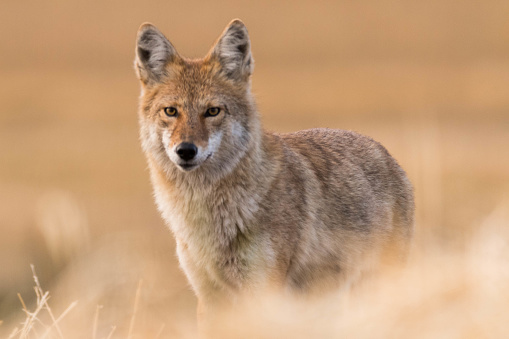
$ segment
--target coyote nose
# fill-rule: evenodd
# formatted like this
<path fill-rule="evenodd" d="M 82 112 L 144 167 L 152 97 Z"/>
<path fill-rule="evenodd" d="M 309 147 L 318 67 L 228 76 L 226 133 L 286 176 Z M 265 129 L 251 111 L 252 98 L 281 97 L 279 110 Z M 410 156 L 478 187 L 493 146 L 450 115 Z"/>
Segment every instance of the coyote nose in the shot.
<path fill-rule="evenodd" d="M 182 160 L 188 161 L 193 159 L 196 155 L 198 150 L 196 146 L 192 143 L 188 143 L 184 142 L 177 146 L 176 151 L 176 152 Z"/>

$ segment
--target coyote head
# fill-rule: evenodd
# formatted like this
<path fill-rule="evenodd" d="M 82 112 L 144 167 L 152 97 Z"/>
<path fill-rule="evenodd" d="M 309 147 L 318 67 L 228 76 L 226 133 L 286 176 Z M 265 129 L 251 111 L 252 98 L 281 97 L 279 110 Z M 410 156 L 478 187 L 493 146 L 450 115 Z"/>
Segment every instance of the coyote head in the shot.
<path fill-rule="evenodd" d="M 258 132 L 258 119 L 254 102 L 250 93 L 250 79 L 254 64 L 251 54 L 249 36 L 246 28 L 240 20 L 232 20 L 205 58 L 192 60 L 181 57 L 171 43 L 157 28 L 150 24 L 143 24 L 138 31 L 136 51 L 135 68 L 142 87 L 139 111 L 142 147 L 149 158 L 156 162 L 168 173 L 179 175 L 188 175 L 192 172 L 204 175 L 224 175 L 231 171 L 252 145 L 254 134 Z"/>

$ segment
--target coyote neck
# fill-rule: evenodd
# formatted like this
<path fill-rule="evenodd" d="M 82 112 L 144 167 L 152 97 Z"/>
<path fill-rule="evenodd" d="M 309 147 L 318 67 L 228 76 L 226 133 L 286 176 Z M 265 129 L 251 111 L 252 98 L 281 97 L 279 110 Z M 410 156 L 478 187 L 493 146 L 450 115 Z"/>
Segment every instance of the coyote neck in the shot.
<path fill-rule="evenodd" d="M 207 239 L 208 246 L 215 245 L 220 247 L 229 246 L 240 236 L 245 236 L 254 231 L 249 229 L 254 223 L 260 203 L 268 190 L 276 169 L 275 162 L 266 151 L 266 138 L 261 131 L 254 139 L 247 151 L 232 172 L 213 183 L 203 173 L 166 173 L 153 159 L 149 158 L 152 180 L 154 184 L 156 200 L 159 208 L 177 239 L 187 243 Z"/>

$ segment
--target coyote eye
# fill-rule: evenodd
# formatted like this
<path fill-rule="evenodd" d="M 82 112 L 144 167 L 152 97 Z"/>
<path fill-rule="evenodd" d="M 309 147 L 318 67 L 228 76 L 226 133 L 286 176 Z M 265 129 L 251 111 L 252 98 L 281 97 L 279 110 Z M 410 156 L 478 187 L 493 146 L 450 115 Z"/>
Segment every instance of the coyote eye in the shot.
<path fill-rule="evenodd" d="M 216 116 L 220 113 L 221 109 L 218 107 L 210 107 L 212 108 L 208 108 L 205 114 L 206 117 L 212 116 Z"/>
<path fill-rule="evenodd" d="M 178 112 L 176 108 L 174 107 L 165 107 L 164 109 L 164 113 L 168 116 L 172 117 L 176 116 Z"/>

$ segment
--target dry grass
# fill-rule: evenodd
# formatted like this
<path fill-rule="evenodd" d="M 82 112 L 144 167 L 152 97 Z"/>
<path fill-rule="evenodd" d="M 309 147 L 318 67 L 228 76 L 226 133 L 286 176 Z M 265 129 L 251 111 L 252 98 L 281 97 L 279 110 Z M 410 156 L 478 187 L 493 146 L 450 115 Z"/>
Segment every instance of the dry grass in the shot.
<path fill-rule="evenodd" d="M 509 329 L 509 234 L 509 201 L 504 201 L 478 225 L 464 250 L 450 249 L 430 243 L 424 248 L 415 250 L 406 269 L 396 272 L 388 272 L 381 279 L 372 282 L 348 296 L 342 295 L 332 295 L 323 299 L 305 302 L 274 296 L 249 301 L 234 314 L 217 316 L 214 338 L 334 338 L 338 337 L 361 338 L 505 338 Z M 13 330 L 8 338 L 72 338 L 87 337 L 82 331 L 92 332 L 92 338 L 157 338 L 168 337 L 191 338 L 196 337 L 195 329 L 187 323 L 176 323 L 170 317 L 156 329 L 153 324 L 137 323 L 138 318 L 149 318 L 155 315 L 155 311 L 144 305 L 142 281 L 138 283 L 129 317 L 124 317 L 122 311 L 114 321 L 127 332 L 118 333 L 117 326 L 111 326 L 109 332 L 103 330 L 102 336 L 97 335 L 102 307 L 97 305 L 94 313 L 76 309 L 76 302 L 72 303 L 56 318 L 48 304 L 49 294 L 43 290 L 34 271 L 35 291 L 37 297 L 34 310 L 30 312 L 20 296 L 25 318 L 20 327 Z M 70 318 L 64 318 L 70 311 L 83 313 Z M 121 290 L 124 296 L 132 295 L 133 291 Z M 166 331 L 166 327 L 173 327 L 173 333 Z M 90 288 L 101 288 L 100 283 Z M 67 321 L 71 322 L 65 325 L 65 332 L 62 326 Z M 167 308 L 174 307 L 168 303 Z"/>
<path fill-rule="evenodd" d="M 80 333 L 79 331 L 69 336 L 64 336 L 63 332 L 59 324 L 65 317 L 70 312 L 76 307 L 78 301 L 72 302 L 56 319 L 48 302 L 50 295 L 48 291 L 44 291 L 35 272 L 35 268 L 32 264 L 31 267 L 35 284 L 34 289 L 36 297 L 35 308 L 32 312 L 28 309 L 21 295 L 17 293 L 25 314 L 25 318 L 19 328 L 15 327 L 11 332 L 7 339 L 12 339 L 16 338 L 23 339 L 37 338 L 35 339 L 56 338 L 62 339 L 69 338 L 74 338 L 76 334 Z M 129 325 L 129 330 L 126 338 L 129 339 L 133 338 L 136 314 L 137 312 L 142 282 L 140 281 L 137 288 L 132 315 Z M 99 312 L 103 306 L 97 305 L 95 314 L 92 324 L 92 339 L 97 339 Z M 112 338 L 117 327 L 113 324 L 109 333 L 104 338 L 108 339 Z M 45 315 L 49 317 L 49 322 L 44 321 Z M 76 324 L 78 328 L 83 329 L 82 324 Z M 164 328 L 163 326 L 158 333 L 161 333 Z M 89 319 L 82 319 L 86 323 Z"/>
<path fill-rule="evenodd" d="M 36 297 L 36 306 L 33 311 L 29 311 L 21 295 L 18 292 L 18 296 L 23 307 L 23 310 L 26 315 L 26 317 L 20 328 L 15 327 L 8 338 L 18 338 L 22 339 L 33 338 L 40 338 L 40 339 L 57 337 L 63 339 L 64 337 L 60 328 L 59 323 L 66 315 L 69 312 L 75 307 L 77 303 L 76 301 L 71 303 L 57 319 L 55 317 L 48 303 L 50 297 L 48 291 L 44 291 L 41 286 L 33 265 L 31 267 L 35 284 L 34 289 Z M 42 318 L 44 310 L 49 316 L 51 321 L 49 324 L 45 324 Z"/>

